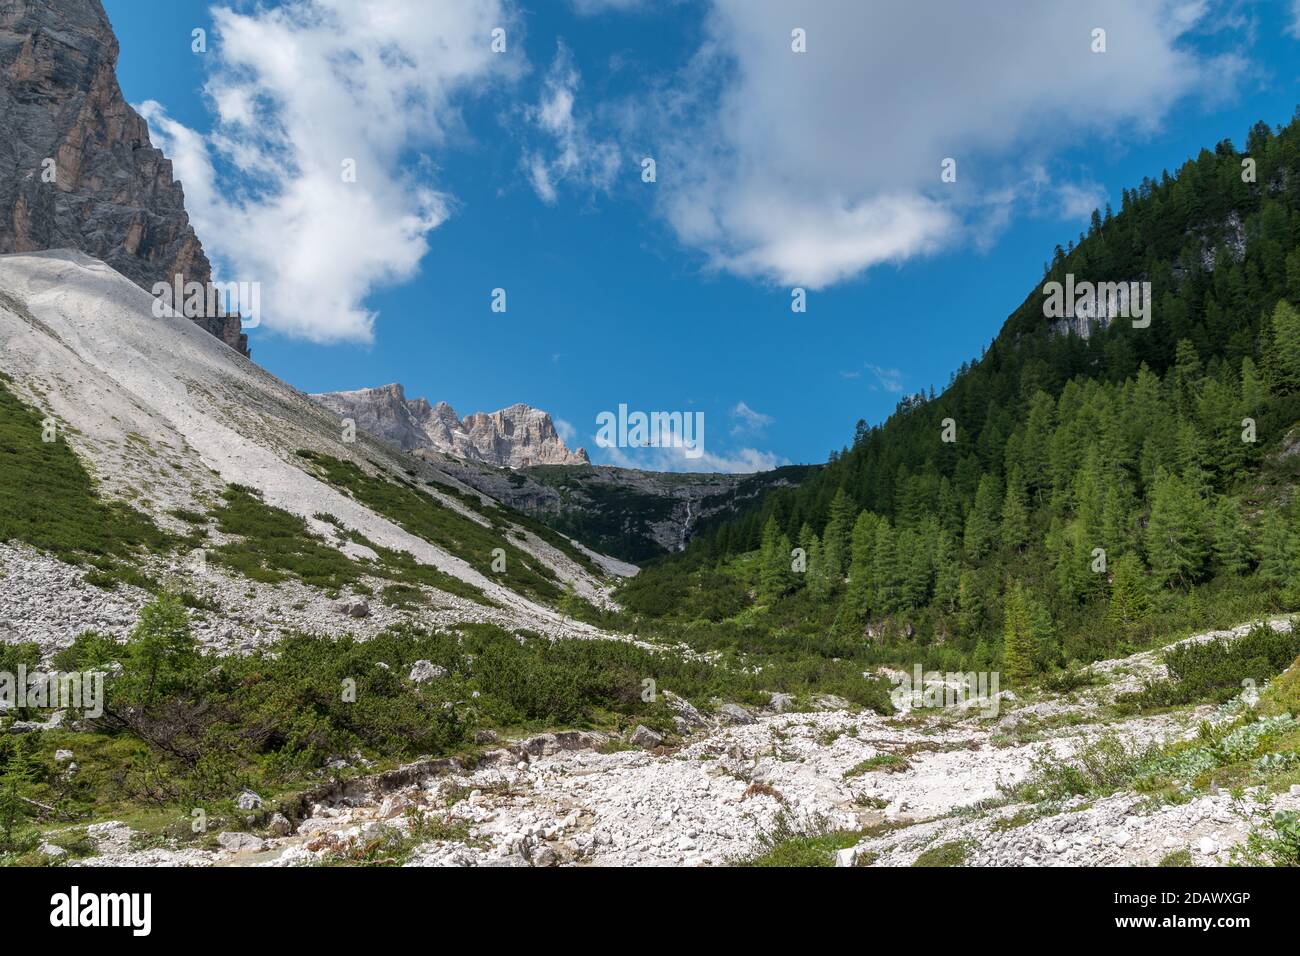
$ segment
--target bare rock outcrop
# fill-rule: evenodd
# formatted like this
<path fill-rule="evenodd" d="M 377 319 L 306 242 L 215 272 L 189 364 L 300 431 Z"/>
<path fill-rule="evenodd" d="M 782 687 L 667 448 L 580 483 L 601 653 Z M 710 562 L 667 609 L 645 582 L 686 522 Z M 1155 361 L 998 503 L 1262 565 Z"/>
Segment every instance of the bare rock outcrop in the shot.
<path fill-rule="evenodd" d="M 340 415 L 353 419 L 358 427 L 407 451 L 430 450 L 500 467 L 519 468 L 535 465 L 586 465 L 590 462 L 584 449 L 571 452 L 557 432 L 549 414 L 521 403 L 492 413 L 477 412 L 462 418 L 444 401 L 432 406 L 425 398 L 407 399 L 402 385 L 395 383 L 380 387 L 312 395 L 316 401 Z"/>
<path fill-rule="evenodd" d="M 173 178 L 172 162 L 151 144 L 146 122 L 124 100 L 115 72 L 119 46 L 100 0 L 4 0 L 0 5 L 0 254 L 71 248 L 101 260 L 147 290 L 158 282 L 173 284 L 178 274 L 187 282 L 211 282 L 211 266 L 185 212 L 182 185 Z M 238 314 L 195 317 L 194 322 L 246 356 L 249 352 Z"/>

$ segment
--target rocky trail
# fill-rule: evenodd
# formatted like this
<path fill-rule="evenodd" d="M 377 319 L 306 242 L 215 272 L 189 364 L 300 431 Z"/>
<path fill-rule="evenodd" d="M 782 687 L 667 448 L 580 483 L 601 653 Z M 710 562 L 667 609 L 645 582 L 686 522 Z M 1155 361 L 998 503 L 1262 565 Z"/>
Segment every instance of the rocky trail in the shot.
<path fill-rule="evenodd" d="M 1092 667 L 1112 679 L 1065 695 L 1046 695 L 1023 701 L 1004 691 L 997 717 L 948 710 L 882 715 L 839 709 L 802 713 L 751 712 L 730 704 L 708 719 L 686 702 L 670 697 L 684 732 L 680 746 L 666 747 L 656 733 L 641 729 L 627 741 L 584 730 L 553 733 L 495 745 L 471 767 L 454 760 L 427 760 L 391 772 L 322 788 L 295 823 L 279 815 L 259 833 L 221 833 L 218 850 L 152 848 L 131 851 L 131 832 L 122 824 L 99 824 L 92 835 L 101 852 L 82 864 L 291 866 L 321 862 L 378 862 L 389 846 L 403 849 L 392 861 L 413 865 L 725 865 L 750 859 L 763 849 L 762 835 L 781 825 L 795 832 L 861 832 L 857 844 L 838 851 L 838 865 L 909 865 L 934 846 L 961 845 L 966 865 L 1151 865 L 1175 851 L 1188 850 L 1195 865 L 1224 865 L 1249 828 L 1241 806 L 1229 793 L 1208 792 L 1169 806 L 1128 791 L 1087 802 L 1080 796 L 1056 805 L 1014 803 L 1002 789 L 1025 780 L 1037 759 L 1047 754 L 1068 755 L 1105 734 L 1144 743 L 1192 738 L 1202 721 L 1221 719 L 1235 708 L 1199 708 L 1106 723 L 1096 712 L 1120 690 L 1164 672 L 1156 651 Z M 1300 786 L 1275 798 L 1274 809 L 1300 809 Z M 1245 626 L 1188 639 L 1241 636 Z M 1275 620 L 1272 627 L 1289 630 L 1290 621 Z M 261 799 L 245 793 L 250 808 Z"/>

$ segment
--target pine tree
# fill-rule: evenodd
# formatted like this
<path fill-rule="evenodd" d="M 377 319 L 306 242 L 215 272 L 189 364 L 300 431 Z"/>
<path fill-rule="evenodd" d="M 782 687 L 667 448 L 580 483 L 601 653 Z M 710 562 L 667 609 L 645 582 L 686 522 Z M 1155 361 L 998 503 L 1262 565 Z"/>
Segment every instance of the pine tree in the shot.
<path fill-rule="evenodd" d="M 17 756 L 12 756 L 0 776 L 0 853 L 14 853 L 36 845 L 35 832 L 27 822 L 32 810 L 23 795 L 23 790 L 33 783 L 33 775 L 27 765 Z"/>
<path fill-rule="evenodd" d="M 879 519 L 870 511 L 862 511 L 855 522 L 852 533 L 852 554 L 847 599 L 849 610 L 861 620 L 867 618 L 873 609 L 873 601 L 875 588 L 873 571 L 875 536 Z"/>
<path fill-rule="evenodd" d="M 960 596 L 961 566 L 955 539 L 946 531 L 941 530 L 937 535 L 934 558 L 935 577 L 934 582 L 933 602 L 942 612 L 951 613 L 958 608 Z"/>
<path fill-rule="evenodd" d="M 982 589 L 976 572 L 968 569 L 961 572 L 958 585 L 958 631 L 964 636 L 974 635 L 979 632 L 983 624 L 985 612 L 985 606 Z"/>
<path fill-rule="evenodd" d="M 1147 622 L 1150 614 L 1150 601 L 1147 593 L 1145 576 L 1141 563 L 1135 554 L 1128 553 L 1121 556 L 1114 565 L 1114 579 L 1111 586 L 1111 596 L 1107 613 L 1107 622 L 1120 633 L 1127 633 Z"/>
<path fill-rule="evenodd" d="M 829 510 L 829 517 L 822 536 L 822 546 L 827 574 L 834 581 L 841 580 L 849 568 L 852 554 L 852 534 L 855 518 L 853 503 L 841 487 L 832 501 Z"/>
<path fill-rule="evenodd" d="M 897 538 L 898 565 L 901 579 L 901 603 L 907 607 L 921 607 L 926 603 L 930 591 L 932 570 L 930 549 L 926 530 L 922 528 L 909 528 L 900 533 Z"/>
<path fill-rule="evenodd" d="M 889 614 L 899 609 L 901 600 L 901 575 L 898 558 L 895 532 L 887 520 L 881 520 L 877 527 L 875 545 L 873 552 L 873 567 L 872 576 L 875 587 L 875 595 L 872 603 L 875 611 L 881 614 Z"/>
<path fill-rule="evenodd" d="M 1207 444 L 1195 425 L 1187 421 L 1179 422 L 1177 434 L 1177 453 L 1180 477 L 1187 488 L 1197 495 L 1206 495 L 1210 489 L 1210 480 L 1206 465 L 1208 457 Z"/>
<path fill-rule="evenodd" d="M 1029 540 L 1029 511 L 1020 471 L 1016 468 L 1008 475 L 1001 522 L 1001 541 L 1006 548 L 1017 551 L 1022 550 Z"/>
<path fill-rule="evenodd" d="M 964 545 L 967 555 L 974 559 L 980 559 L 990 552 L 998 536 L 1000 518 L 998 504 L 999 497 L 997 479 L 987 474 L 980 478 L 974 503 L 967 517 L 964 538 Z"/>
<path fill-rule="evenodd" d="M 1271 388 L 1278 394 L 1289 394 L 1300 390 L 1300 313 L 1285 300 L 1279 300 L 1272 315 L 1269 339 L 1265 356 L 1265 364 Z"/>
<path fill-rule="evenodd" d="M 1198 579 L 1203 569 L 1208 550 L 1205 532 L 1205 518 L 1203 502 L 1176 476 L 1162 472 L 1157 478 L 1151 496 L 1151 514 L 1146 535 L 1146 547 L 1149 563 L 1156 581 L 1162 584 L 1189 585 Z"/>
<path fill-rule="evenodd" d="M 1259 566 L 1258 571 L 1261 580 L 1269 586 L 1277 588 L 1285 587 L 1291 578 L 1294 559 L 1293 537 L 1284 516 L 1275 510 L 1266 515 L 1261 533 Z"/>
<path fill-rule="evenodd" d="M 798 535 L 797 546 L 803 553 L 803 559 L 801 564 L 796 566 L 792 560 L 791 565 L 792 574 L 790 584 L 791 590 L 799 590 L 808 585 L 812 569 L 814 545 L 816 546 L 818 560 L 822 559 L 820 541 L 814 533 L 810 525 L 805 522 L 801 527 Z"/>
<path fill-rule="evenodd" d="M 1227 574 L 1241 575 L 1247 572 L 1251 563 L 1251 544 L 1250 533 L 1243 521 L 1239 504 L 1235 498 L 1224 496 L 1219 499 L 1214 510 L 1213 554 L 1218 567 Z"/>
<path fill-rule="evenodd" d="M 807 568 L 806 577 L 807 589 L 812 596 L 820 600 L 825 598 L 829 595 L 834 580 L 826 559 L 826 552 L 820 539 L 814 534 L 807 543 Z"/>
<path fill-rule="evenodd" d="M 1017 581 L 1009 587 L 1005 598 L 1003 644 L 1003 672 L 1015 684 L 1019 685 L 1029 680 L 1035 672 L 1038 642 L 1027 597 L 1021 585 Z"/>
<path fill-rule="evenodd" d="M 771 604 L 790 590 L 793 585 L 793 575 L 791 569 L 791 545 L 789 539 L 779 528 L 774 516 L 769 518 L 763 528 L 760 555 L 760 574 L 758 592 L 759 599 L 762 603 Z"/>
<path fill-rule="evenodd" d="M 149 603 L 142 609 L 140 617 L 127 642 L 128 656 L 123 674 L 114 687 L 118 697 L 138 705 L 147 705 L 157 698 L 166 696 L 185 684 L 187 676 L 200 662 L 197 642 L 192 634 L 187 611 L 179 599 L 171 595 L 166 595 Z"/>

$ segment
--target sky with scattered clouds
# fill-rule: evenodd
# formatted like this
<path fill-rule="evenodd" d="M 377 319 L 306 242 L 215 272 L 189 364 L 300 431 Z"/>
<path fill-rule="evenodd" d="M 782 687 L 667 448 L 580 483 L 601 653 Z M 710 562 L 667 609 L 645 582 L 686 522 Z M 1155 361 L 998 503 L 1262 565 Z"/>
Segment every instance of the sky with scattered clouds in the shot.
<path fill-rule="evenodd" d="M 551 411 L 565 440 L 609 464 L 670 469 L 746 471 L 819 460 L 851 439 L 855 421 L 880 422 L 904 395 L 943 385 L 962 362 L 976 356 L 1031 288 L 1055 245 L 1077 237 L 1093 209 L 1226 137 L 1240 143 L 1252 122 L 1287 123 L 1300 100 L 1300 0 L 1097 0 L 1085 5 L 1002 0 L 995 7 L 959 1 L 561 0 L 533 7 L 510 0 L 285 0 L 279 3 L 105 0 L 123 47 L 118 76 L 184 184 L 190 215 L 222 279 L 262 282 L 262 322 L 250 335 L 256 360 L 306 392 L 403 382 L 409 394 L 488 411 L 520 401 Z M 619 407 L 706 415 L 705 455 L 688 460 L 679 448 L 595 448 L 596 415 Z M 807 289 L 807 312 L 790 311 L 792 288 Z M 506 290 L 507 312 L 491 312 L 493 290 Z"/>

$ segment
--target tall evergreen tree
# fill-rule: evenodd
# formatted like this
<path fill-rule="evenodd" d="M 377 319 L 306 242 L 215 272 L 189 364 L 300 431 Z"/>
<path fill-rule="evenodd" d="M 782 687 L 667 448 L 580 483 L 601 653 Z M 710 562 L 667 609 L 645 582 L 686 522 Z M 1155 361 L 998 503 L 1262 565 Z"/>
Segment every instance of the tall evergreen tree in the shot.
<path fill-rule="evenodd" d="M 822 537 L 822 546 L 827 574 L 835 580 L 841 579 L 849 569 L 852 556 L 852 534 L 855 518 L 855 510 L 851 500 L 841 487 L 830 504 L 829 515 Z"/>
<path fill-rule="evenodd" d="M 1015 468 L 1008 475 L 1001 519 L 1001 541 L 1005 548 L 1017 551 L 1022 550 L 1029 541 L 1029 510 L 1020 469 Z"/>
<path fill-rule="evenodd" d="M 1151 513 L 1146 536 L 1146 547 L 1149 563 L 1156 580 L 1162 584 L 1190 585 L 1200 577 L 1208 551 L 1203 504 L 1198 496 L 1176 476 L 1162 472 L 1157 478 L 1152 493 Z"/>
<path fill-rule="evenodd" d="M 1261 533 L 1258 574 L 1264 583 L 1277 588 L 1285 587 L 1291 578 L 1294 559 L 1294 539 L 1285 517 L 1279 511 L 1273 511 L 1265 517 Z"/>
<path fill-rule="evenodd" d="M 1279 394 L 1290 394 L 1300 390 L 1300 313 L 1285 300 L 1281 300 L 1277 304 L 1272 314 L 1265 356 L 1265 367 L 1269 374 L 1269 382 L 1272 389 Z"/>
<path fill-rule="evenodd" d="M 1232 575 L 1241 575 L 1247 572 L 1251 563 L 1251 542 L 1250 533 L 1243 521 L 1239 504 L 1235 498 L 1224 496 L 1216 503 L 1214 511 L 1214 526 L 1213 549 L 1215 561 L 1222 572 Z"/>
<path fill-rule="evenodd" d="M 992 549 L 998 537 L 1000 524 L 998 482 L 994 476 L 986 474 L 980 479 L 974 503 L 967 517 L 964 538 L 964 545 L 967 555 L 977 560 L 987 555 Z"/>
<path fill-rule="evenodd" d="M 872 611 L 875 588 L 873 569 L 874 559 L 875 536 L 879 519 L 870 511 L 864 511 L 859 514 L 852 531 L 852 555 L 846 600 L 850 611 L 860 619 L 866 619 Z"/>
<path fill-rule="evenodd" d="M 1138 557 L 1131 552 L 1121 556 L 1115 563 L 1111 594 L 1106 620 L 1113 628 L 1122 633 L 1127 633 L 1145 623 L 1150 615 L 1150 600 L 1146 590 L 1145 576 Z"/>
<path fill-rule="evenodd" d="M 1020 685 L 1029 680 L 1036 671 L 1037 641 L 1033 620 L 1024 589 L 1019 582 L 1015 582 L 1008 589 L 1004 602 L 1003 671 L 1013 684 Z"/>
<path fill-rule="evenodd" d="M 759 599 L 764 603 L 770 604 L 788 592 L 793 587 L 793 576 L 791 568 L 791 554 L 792 548 L 789 538 L 780 529 L 774 517 L 770 517 L 763 527 L 760 557 L 760 574 L 758 592 Z"/>

